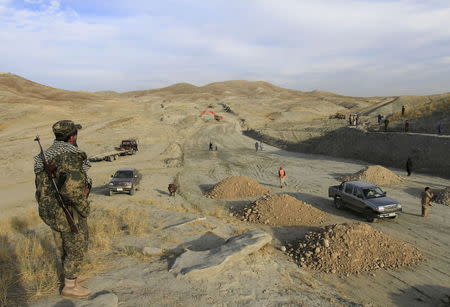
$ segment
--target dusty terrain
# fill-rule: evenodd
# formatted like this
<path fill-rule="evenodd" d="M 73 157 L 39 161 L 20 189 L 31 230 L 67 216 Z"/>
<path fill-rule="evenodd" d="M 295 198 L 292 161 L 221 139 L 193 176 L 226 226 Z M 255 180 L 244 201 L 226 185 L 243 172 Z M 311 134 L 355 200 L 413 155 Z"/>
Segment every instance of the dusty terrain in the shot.
<path fill-rule="evenodd" d="M 285 193 L 328 214 L 328 225 L 361 221 L 361 217 L 349 211 L 336 210 L 327 196 L 327 186 L 337 184 L 338 177 L 355 173 L 368 165 L 361 156 L 357 161 L 327 156 L 290 152 L 266 144 L 263 151 L 255 152 L 254 140 L 242 134 L 242 129 L 265 127 L 283 129 L 289 134 L 314 135 L 318 130 L 322 134 L 346 124 L 338 120 L 327 120 L 328 116 L 340 111 L 364 110 L 376 113 L 377 107 L 396 109 L 402 98 L 390 97 L 359 98 L 340 96 L 323 92 L 308 93 L 282 89 L 266 83 L 237 81 L 211 84 L 202 88 L 182 83 L 164 89 L 124 93 L 90 93 L 70 92 L 44 87 L 10 74 L 0 74 L 0 153 L 1 163 L 0 193 L 2 218 L 20 216 L 26 209 L 35 207 L 32 157 L 38 152 L 34 137 L 39 134 L 46 148 L 52 141 L 51 125 L 59 119 L 72 119 L 84 126 L 79 135 L 79 146 L 90 155 L 110 150 L 125 138 L 136 137 L 139 141 L 140 150 L 137 155 L 122 157 L 115 161 L 94 163 L 90 171 L 94 184 L 91 198 L 94 211 L 102 207 L 144 210 L 150 215 L 144 217 L 154 230 L 143 238 L 128 236 L 113 241 L 114 247 L 154 247 L 162 250 L 164 255 L 142 259 L 133 255 L 112 254 L 107 268 L 92 275 L 86 285 L 96 292 L 107 291 L 116 294 L 120 306 L 171 305 L 239 305 L 262 306 L 296 305 L 315 306 L 354 306 L 360 304 L 370 306 L 445 306 L 450 294 L 450 208 L 436 203 L 427 219 L 420 218 L 420 193 L 425 185 L 438 190 L 450 186 L 450 179 L 420 173 L 404 179 L 401 183 L 384 187 L 390 197 L 401 201 L 404 212 L 397 220 L 382 220 L 370 226 L 396 240 L 413 245 L 427 260 L 406 268 L 382 268 L 372 273 L 342 275 L 320 272 L 299 266 L 281 249 L 286 243 L 302 239 L 307 232 L 318 230 L 318 226 L 303 225 L 275 226 L 244 222 L 229 214 L 231 210 L 247 206 L 260 197 L 228 200 L 206 198 L 204 193 L 225 178 L 232 176 L 246 176 L 269 188 L 272 194 Z M 175 257 L 186 248 L 204 250 L 220 245 L 228 238 L 252 229 L 261 229 L 273 235 L 274 239 L 270 245 L 240 261 L 229 266 L 219 274 L 197 279 L 176 277 L 168 271 Z M 141 187 L 134 196 L 122 195 L 106 196 L 104 187 L 113 171 L 125 167 L 136 167 L 144 174 Z M 32 306 L 74 306 L 70 301 L 55 294 L 30 299 Z M 284 165 L 288 171 L 287 187 L 279 190 L 276 174 L 278 165 Z M 224 116 L 224 121 L 216 122 L 210 114 L 199 117 L 200 112 L 208 108 Z M 179 194 L 169 199 L 167 186 L 171 181 L 179 185 Z M 210 140 L 218 145 L 218 151 L 208 151 Z M 394 173 L 403 177 L 405 171 L 389 167 Z M 225 113 L 223 105 L 229 106 L 234 113 Z"/>

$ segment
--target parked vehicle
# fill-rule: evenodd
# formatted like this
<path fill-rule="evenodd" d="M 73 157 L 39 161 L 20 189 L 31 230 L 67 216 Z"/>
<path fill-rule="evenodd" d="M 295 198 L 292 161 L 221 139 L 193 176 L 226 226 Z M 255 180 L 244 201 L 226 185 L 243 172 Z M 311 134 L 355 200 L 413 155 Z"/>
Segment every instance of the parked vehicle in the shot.
<path fill-rule="evenodd" d="M 400 203 L 393 199 L 386 197 L 386 193 L 378 186 L 368 183 L 360 181 L 347 181 L 349 182 L 344 182 L 339 185 L 329 187 L 329 197 L 333 198 L 334 200 L 335 207 L 339 209 L 346 207 L 355 211 L 363 214 L 367 221 L 373 222 L 375 218 L 396 218 L 398 213 L 402 211 L 402 207 Z"/>
<path fill-rule="evenodd" d="M 131 150 L 138 151 L 138 145 L 136 139 L 129 139 L 125 140 L 122 140 L 120 145 L 114 149 L 118 150 L 124 150 L 128 151 Z"/>
<path fill-rule="evenodd" d="M 92 156 L 89 159 L 90 162 L 108 161 L 111 162 L 117 159 L 117 157 L 121 156 L 130 155 L 134 155 L 138 150 L 138 145 L 136 140 L 134 139 L 129 139 L 125 140 L 122 140 L 120 145 L 117 148 L 116 146 L 114 151 L 112 151 L 106 152 Z"/>
<path fill-rule="evenodd" d="M 142 176 L 138 170 L 134 168 L 127 168 L 121 169 L 116 171 L 115 174 L 111 176 L 112 178 L 108 185 L 108 190 L 107 195 L 111 196 L 114 193 L 129 193 L 130 195 L 134 195 L 135 191 L 138 189 Z"/>

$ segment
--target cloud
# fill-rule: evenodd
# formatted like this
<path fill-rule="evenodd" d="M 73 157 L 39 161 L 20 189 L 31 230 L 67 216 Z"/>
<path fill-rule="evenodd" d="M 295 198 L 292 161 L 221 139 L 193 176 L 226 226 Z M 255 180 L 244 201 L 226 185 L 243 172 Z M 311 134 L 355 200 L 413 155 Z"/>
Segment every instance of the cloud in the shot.
<path fill-rule="evenodd" d="M 303 90 L 322 89 L 352 95 L 391 95 L 402 89 L 411 89 L 409 93 L 414 94 L 448 91 L 450 71 L 446 57 L 450 52 L 450 7 L 445 1 L 339 1 L 254 0 L 246 1 L 193 1 L 171 0 L 160 2 L 133 0 L 126 1 L 28 0 L 20 2 L 0 0 L 0 44 L 8 48 L 0 48 L 0 66 L 2 70 L 14 72 L 39 82 L 67 89 L 100 90 L 104 89 L 127 90 L 165 86 L 177 82 L 190 82 L 198 85 L 222 80 L 239 79 L 263 80 Z"/>

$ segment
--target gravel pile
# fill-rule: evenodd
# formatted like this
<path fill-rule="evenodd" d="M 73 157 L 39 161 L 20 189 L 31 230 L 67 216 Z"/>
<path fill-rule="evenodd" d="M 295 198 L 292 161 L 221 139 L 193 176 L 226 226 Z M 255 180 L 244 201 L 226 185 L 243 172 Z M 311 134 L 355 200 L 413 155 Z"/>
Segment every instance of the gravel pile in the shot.
<path fill-rule="evenodd" d="M 376 185 L 383 186 L 401 183 L 403 179 L 391 171 L 383 167 L 378 165 L 370 166 L 363 169 L 352 175 L 342 176 L 338 178 L 341 182 L 346 181 L 364 181 Z"/>
<path fill-rule="evenodd" d="M 259 223 L 274 226 L 314 225 L 320 224 L 326 221 L 328 216 L 326 213 L 314 207 L 307 203 L 300 201 L 293 197 L 286 194 L 278 194 L 276 195 L 267 195 L 249 205 L 242 210 L 239 214 L 242 220 L 255 223 Z"/>
<path fill-rule="evenodd" d="M 448 206 L 450 206 L 450 187 L 448 187 L 444 189 L 437 192 L 434 200 L 437 203 L 442 204 Z"/>
<path fill-rule="evenodd" d="M 234 176 L 226 178 L 218 183 L 210 190 L 206 193 L 206 197 L 212 198 L 227 199 L 234 199 L 250 197 L 258 196 L 266 194 L 270 192 L 269 189 L 261 185 L 257 182 L 247 177 L 243 176 Z"/>
<path fill-rule="evenodd" d="M 351 224 L 341 224 L 328 226 L 317 232 L 310 232 L 301 240 L 287 246 L 286 252 L 302 267 L 329 273 L 347 274 L 364 272 L 384 268 L 395 269 L 400 267 L 414 265 L 424 260 L 424 256 L 413 246 L 390 237 L 364 223 L 353 223 Z"/>

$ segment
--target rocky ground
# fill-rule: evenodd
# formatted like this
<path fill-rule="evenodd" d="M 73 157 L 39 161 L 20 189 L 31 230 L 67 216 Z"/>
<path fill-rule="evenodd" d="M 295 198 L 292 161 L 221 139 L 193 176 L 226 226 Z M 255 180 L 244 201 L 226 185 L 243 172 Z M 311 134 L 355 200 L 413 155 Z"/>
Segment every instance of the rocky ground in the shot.
<path fill-rule="evenodd" d="M 250 116 L 244 121 L 245 111 L 238 115 L 224 112 L 221 103 L 236 102 L 241 96 L 231 93 L 228 100 L 215 93 L 221 86 L 215 85 L 209 97 L 199 93 L 181 94 L 178 87 L 169 95 L 162 91 L 85 98 L 89 104 L 71 97 L 45 103 L 35 98 L 22 101 L 11 94 L 12 104 L 0 99 L 6 113 L 2 113 L 0 158 L 4 161 L 0 169 L 6 175 L 0 179 L 1 208 L 4 218 L 19 215 L 26 209 L 35 207 L 32 166 L 32 156 L 38 152 L 33 140 L 36 133 L 40 134 L 45 146 L 51 143 L 51 123 L 63 118 L 70 118 L 83 125 L 78 144 L 91 155 L 110 150 L 123 139 L 133 137 L 139 140 L 140 149 L 137 155 L 121 157 L 115 161 L 95 163 L 90 171 L 95 184 L 91 196 L 93 209 L 108 208 L 128 208 L 148 211 L 150 217 L 142 217 L 154 229 L 143 238 L 128 236 L 116 238 L 112 244 L 117 253 L 111 255 L 106 268 L 91 275 L 86 285 L 95 292 L 90 299 L 76 301 L 62 298 L 57 294 L 31 300 L 31 306 L 80 306 L 91 304 L 96 299 L 122 306 L 171 305 L 239 305 L 262 306 L 296 305 L 315 306 L 446 306 L 450 292 L 449 207 L 436 204 L 426 219 L 420 217 L 420 193 L 425 185 L 437 190 L 450 186 L 450 180 L 438 177 L 416 173 L 396 184 L 384 187 L 389 196 L 400 201 L 404 211 L 397 220 L 384 220 L 372 224 L 368 241 L 349 239 L 382 253 L 384 248 L 379 241 L 396 242 L 402 246 L 413 246 L 426 260 L 404 267 L 377 261 L 378 268 L 373 271 L 347 269 L 344 274 L 330 272 L 315 269 L 314 264 L 302 266 L 282 249 L 289 243 L 304 240 L 307 233 L 311 239 L 326 225 L 360 222 L 364 219 L 353 212 L 335 209 L 327 194 L 328 186 L 338 184 L 337 178 L 355 173 L 368 166 L 366 162 L 316 155 L 288 152 L 266 144 L 263 151 L 255 152 L 253 139 L 242 135 L 243 122 L 251 125 L 269 114 L 276 117 L 276 104 L 271 105 L 273 97 L 266 93 L 271 88 L 261 83 L 254 96 L 244 95 L 247 100 L 262 101 L 260 110 L 248 103 L 242 106 Z M 250 208 L 262 195 L 226 199 L 206 197 L 204 193 L 226 178 L 244 175 L 270 191 L 271 195 L 287 195 L 299 202 L 310 205 L 328 218 L 317 224 L 299 219 L 289 224 L 271 224 L 247 222 L 238 216 L 229 216 L 239 208 Z M 203 257 L 205 251 L 244 250 L 237 248 L 241 239 L 231 239 L 251 231 L 267 233 L 273 240 L 259 250 L 220 262 L 219 268 L 204 274 L 180 274 L 170 268 L 187 252 L 198 252 Z M 141 186 L 135 195 L 106 196 L 105 185 L 114 171 L 125 167 L 137 167 L 143 175 Z M 313 115 L 338 112 L 345 102 L 367 104 L 388 102 L 388 98 L 368 101 L 331 96 L 322 106 L 328 110 L 313 109 Z M 279 165 L 285 165 L 288 175 L 286 188 L 279 189 L 276 175 Z M 225 116 L 219 123 L 212 118 L 199 117 L 199 112 L 212 104 L 212 110 Z M 167 184 L 176 182 L 180 189 L 176 197 L 168 197 Z M 275 92 L 280 102 L 293 99 L 292 93 Z M 399 177 L 406 176 L 403 170 L 388 168 Z M 209 141 L 218 145 L 218 151 L 208 151 Z M 302 112 L 298 105 L 291 105 L 293 114 Z M 326 96 L 322 93 L 316 93 L 315 102 Z M 330 238 L 329 247 L 333 250 L 334 242 Z M 229 248 L 229 241 L 237 243 Z M 346 243 L 338 241 L 340 248 Z"/>

